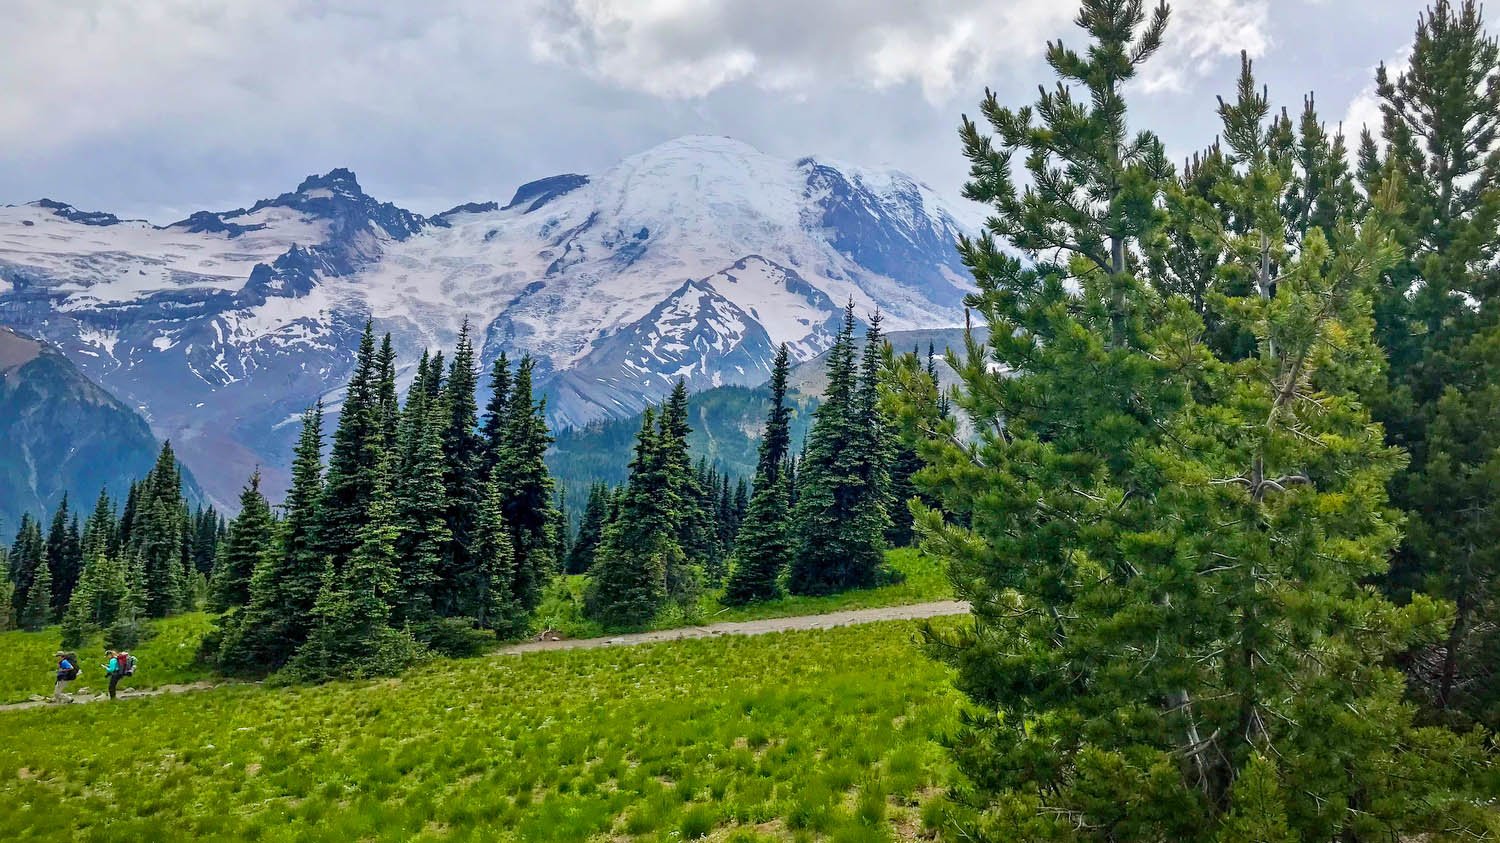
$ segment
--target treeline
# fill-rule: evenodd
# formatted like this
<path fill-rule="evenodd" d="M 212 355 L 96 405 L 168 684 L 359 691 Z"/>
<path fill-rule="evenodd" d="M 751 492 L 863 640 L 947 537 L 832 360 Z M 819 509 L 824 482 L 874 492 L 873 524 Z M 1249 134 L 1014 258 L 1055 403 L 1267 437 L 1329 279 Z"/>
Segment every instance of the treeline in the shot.
<path fill-rule="evenodd" d="M 211 507 L 191 508 L 183 495 L 180 469 L 169 442 L 163 446 L 155 466 L 142 480 L 132 483 L 123 503 L 118 505 L 103 489 L 85 520 L 64 495 L 45 534 L 39 521 L 24 513 L 9 552 L 0 546 L 0 630 L 14 628 L 33 630 L 61 621 L 64 646 L 76 647 L 93 634 L 104 630 L 106 646 L 127 647 L 137 644 L 145 618 L 162 617 L 192 608 L 203 598 L 221 541 L 226 537 L 226 521 Z"/>
<path fill-rule="evenodd" d="M 861 353 L 854 336 L 856 323 L 852 302 L 828 357 L 828 386 L 800 455 L 792 453 L 791 408 L 787 402 L 788 349 L 779 348 L 770 382 L 771 404 L 762 434 L 753 490 L 747 503 L 737 503 L 737 533 L 728 556 L 723 599 L 730 604 L 773 599 L 787 593 L 815 595 L 878 585 L 890 576 L 883 565 L 885 548 L 911 539 L 911 518 L 898 494 L 910 488 L 916 455 L 898 436 L 880 401 L 889 357 L 877 313 L 870 318 Z M 686 389 L 680 384 L 666 403 L 644 413 L 627 484 L 610 497 L 603 516 L 584 519 L 584 533 L 599 535 L 595 565 L 590 571 L 587 612 L 609 627 L 631 627 L 646 624 L 667 605 L 694 601 L 707 576 L 717 584 L 723 569 L 704 564 L 702 516 L 693 515 L 700 492 L 688 467 L 686 438 L 689 431 Z"/>
<path fill-rule="evenodd" d="M 980 290 L 968 299 L 991 331 L 950 359 L 961 381 L 952 398 L 975 434 L 971 440 L 936 412 L 932 383 L 914 357 L 896 365 L 891 408 L 925 462 L 915 479 L 931 503 L 915 505 L 924 548 L 947 562 L 960 595 L 973 604 L 974 626 L 930 635 L 931 653 L 952 665 L 972 703 L 950 745 L 963 781 L 944 808 L 954 836 L 967 840 L 1230 841 L 1492 839 L 1499 832 L 1492 736 L 1500 721 L 1495 544 L 1500 535 L 1500 266 L 1500 51 L 1473 3 L 1437 3 L 1422 16 L 1407 64 L 1377 73 L 1383 128 L 1362 134 L 1354 156 L 1306 97 L 1299 114 L 1273 108 L 1245 58 L 1236 89 L 1218 102 L 1221 137 L 1176 169 L 1155 133 L 1128 124 L 1130 82 L 1165 42 L 1169 9 L 1115 0 L 1085 0 L 1076 21 L 1090 41 L 1082 51 L 1049 42 L 1045 56 L 1058 78 L 1034 104 L 1010 109 L 990 93 L 960 133 L 972 169 L 965 195 L 992 207 L 985 232 L 960 244 Z"/>

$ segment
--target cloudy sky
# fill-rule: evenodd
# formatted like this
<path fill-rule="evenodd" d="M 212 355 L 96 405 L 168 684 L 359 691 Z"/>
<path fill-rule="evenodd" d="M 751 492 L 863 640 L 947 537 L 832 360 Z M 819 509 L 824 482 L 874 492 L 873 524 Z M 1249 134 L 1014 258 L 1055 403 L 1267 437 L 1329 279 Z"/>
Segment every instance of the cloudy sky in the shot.
<path fill-rule="evenodd" d="M 1039 55 L 1049 37 L 1080 44 L 1069 0 L 426 0 L 416 4 L 375 0 L 0 0 L 0 204 L 46 197 L 167 223 L 200 208 L 227 209 L 293 188 L 304 175 L 338 166 L 354 167 L 368 192 L 428 214 L 468 200 L 507 199 L 519 182 L 560 172 L 592 172 L 663 140 L 689 133 L 725 134 L 788 158 L 811 154 L 907 169 L 945 194 L 956 194 L 965 172 L 954 129 L 988 85 L 1014 104 L 1030 99 L 1046 76 Z M 1296 108 L 1310 89 L 1329 123 L 1374 115 L 1369 89 L 1375 64 L 1400 55 L 1424 4 L 1419 0 L 1177 0 L 1166 48 L 1135 87 L 1136 124 L 1155 127 L 1179 156 L 1213 137 L 1215 94 L 1228 92 L 1241 48 L 1250 52 L 1275 101 Z"/>

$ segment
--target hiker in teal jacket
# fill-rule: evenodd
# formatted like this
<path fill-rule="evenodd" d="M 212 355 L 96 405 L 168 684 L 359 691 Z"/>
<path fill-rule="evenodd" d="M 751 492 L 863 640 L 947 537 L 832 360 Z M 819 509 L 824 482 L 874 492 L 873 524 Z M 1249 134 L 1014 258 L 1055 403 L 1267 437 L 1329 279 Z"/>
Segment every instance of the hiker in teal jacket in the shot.
<path fill-rule="evenodd" d="M 108 679 L 108 693 L 111 700 L 116 698 L 117 685 L 123 673 L 123 669 L 116 651 L 107 651 L 108 661 L 105 668 Z"/>

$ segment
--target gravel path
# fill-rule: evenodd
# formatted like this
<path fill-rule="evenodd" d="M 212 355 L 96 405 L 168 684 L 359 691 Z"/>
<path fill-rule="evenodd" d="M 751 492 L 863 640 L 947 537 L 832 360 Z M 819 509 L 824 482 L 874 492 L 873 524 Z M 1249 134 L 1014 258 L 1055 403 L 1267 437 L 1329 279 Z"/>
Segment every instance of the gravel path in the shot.
<path fill-rule="evenodd" d="M 921 619 L 968 613 L 968 603 L 957 601 L 942 601 L 918 604 L 844 611 L 814 615 L 774 618 L 740 622 L 730 622 L 600 638 L 526 642 L 499 649 L 498 654 L 512 655 L 557 650 L 585 649 L 614 646 L 623 646 L 727 635 L 754 635 L 784 631 L 820 629 L 882 621 Z"/>
<path fill-rule="evenodd" d="M 968 613 L 969 605 L 959 600 L 844 611 L 821 614 L 713 624 L 599 638 L 525 642 L 501 648 L 495 652 L 501 655 L 519 655 L 527 653 L 633 645 L 732 635 L 755 635 L 785 631 L 821 629 L 883 621 L 922 619 Z M 202 682 L 168 685 L 118 693 L 118 700 L 213 689 L 223 683 Z M 0 712 L 53 706 L 49 699 L 34 700 L 0 705 Z M 72 704 L 108 702 L 107 693 L 72 696 Z"/>
<path fill-rule="evenodd" d="M 125 690 L 117 693 L 117 702 L 128 699 L 211 689 L 227 683 L 217 683 L 202 681 L 189 684 L 172 684 L 140 689 Z M 28 701 L 0 705 L 0 712 L 54 706 L 49 697 L 42 699 L 34 698 Z M 69 694 L 70 704 L 77 704 L 109 701 L 107 692 L 85 694 Z"/>

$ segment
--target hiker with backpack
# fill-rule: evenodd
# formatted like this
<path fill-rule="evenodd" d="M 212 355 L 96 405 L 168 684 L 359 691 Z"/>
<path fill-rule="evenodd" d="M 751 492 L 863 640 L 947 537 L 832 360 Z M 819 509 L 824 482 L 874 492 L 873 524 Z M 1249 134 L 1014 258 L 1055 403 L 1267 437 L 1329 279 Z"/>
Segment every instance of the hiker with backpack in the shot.
<path fill-rule="evenodd" d="M 64 702 L 65 690 L 70 683 L 78 678 L 80 671 L 76 654 L 70 652 L 60 651 L 55 654 L 59 660 L 56 675 L 56 682 L 53 697 L 55 704 Z"/>
<path fill-rule="evenodd" d="M 109 657 L 108 663 L 104 666 L 108 677 L 108 693 L 111 700 L 116 699 L 117 684 L 121 678 L 132 676 L 135 670 L 136 664 L 136 658 L 127 652 L 110 650 L 106 652 Z"/>

